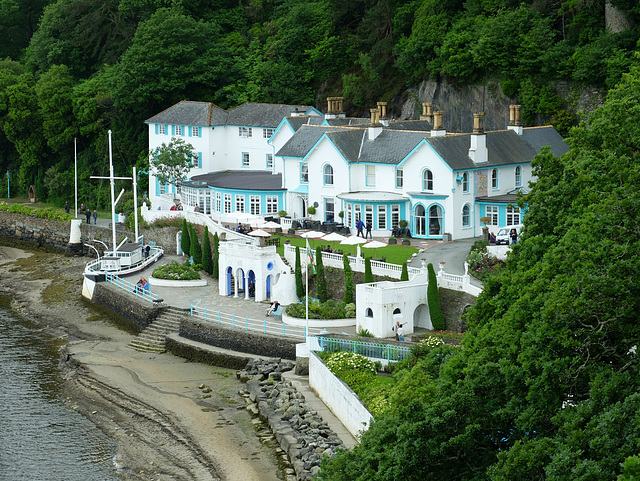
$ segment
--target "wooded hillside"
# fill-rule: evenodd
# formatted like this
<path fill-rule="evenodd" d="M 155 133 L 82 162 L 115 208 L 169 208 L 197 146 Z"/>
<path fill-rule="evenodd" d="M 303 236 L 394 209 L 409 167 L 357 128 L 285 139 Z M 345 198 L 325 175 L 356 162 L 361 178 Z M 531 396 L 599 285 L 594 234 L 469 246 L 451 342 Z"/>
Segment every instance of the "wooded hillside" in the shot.
<path fill-rule="evenodd" d="M 78 138 L 80 179 L 106 172 L 106 129 L 114 130 L 116 171 L 129 174 L 132 165 L 147 170 L 145 119 L 181 100 L 211 101 L 226 109 L 248 101 L 307 104 L 322 108 L 327 95 L 343 95 L 349 115 L 364 112 L 378 101 L 388 101 L 392 115 L 400 116 L 399 103 L 410 88 L 427 78 L 445 79 L 452 85 L 485 85 L 491 93 L 499 90 L 523 106 L 524 120 L 531 124 L 537 118 L 553 121 L 562 133 L 576 120 L 571 100 L 559 97 L 553 87 L 555 81 L 569 81 L 574 96 L 586 87 L 612 88 L 628 68 L 638 47 L 640 6 L 633 0 L 610 0 L 610 30 L 605 29 L 605 0 L 569 0 L 564 2 L 496 0 L 351 0 L 222 0 L 178 3 L 143 0 L 17 0 L 0 4 L 0 28 L 5 34 L 0 53 L 0 133 L 0 172 L 10 171 L 15 192 L 24 196 L 29 185 L 35 184 L 40 197 L 64 203 L 73 185 L 73 138 Z M 106 205 L 106 187 L 90 182 L 80 182 L 80 198 Z"/>

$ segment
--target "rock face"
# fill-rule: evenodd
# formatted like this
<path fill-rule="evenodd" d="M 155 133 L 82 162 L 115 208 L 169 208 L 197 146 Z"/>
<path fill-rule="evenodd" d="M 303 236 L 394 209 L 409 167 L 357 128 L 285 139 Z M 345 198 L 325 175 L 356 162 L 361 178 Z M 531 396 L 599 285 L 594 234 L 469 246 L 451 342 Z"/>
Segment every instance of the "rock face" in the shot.
<path fill-rule="evenodd" d="M 315 411 L 310 408 L 304 397 L 288 381 L 281 381 L 282 373 L 292 369 L 295 365 L 288 361 L 281 362 L 277 360 L 261 361 L 253 360 L 248 363 L 246 369 L 237 374 L 240 380 L 246 380 L 246 392 L 247 410 L 262 419 L 270 428 L 273 435 L 288 458 L 296 477 L 289 475 L 287 479 L 311 480 L 318 474 L 320 462 L 324 456 L 333 456 L 338 449 L 343 449 L 342 442 Z"/>

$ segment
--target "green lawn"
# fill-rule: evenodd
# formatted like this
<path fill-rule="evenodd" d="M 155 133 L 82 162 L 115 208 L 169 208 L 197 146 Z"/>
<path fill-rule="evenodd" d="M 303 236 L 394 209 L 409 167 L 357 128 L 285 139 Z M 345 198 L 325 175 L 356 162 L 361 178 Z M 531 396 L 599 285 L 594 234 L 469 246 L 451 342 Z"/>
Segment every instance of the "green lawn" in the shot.
<path fill-rule="evenodd" d="M 401 265 L 406 261 L 411 258 L 412 254 L 416 253 L 420 250 L 414 247 L 398 245 L 389 245 L 385 247 L 374 249 L 361 249 L 362 256 L 379 258 L 386 257 L 386 262 Z M 310 246 L 315 249 L 318 246 L 324 246 L 331 244 L 333 250 L 341 250 L 349 255 L 355 255 L 357 251 L 356 246 L 342 245 L 336 242 L 331 243 L 317 239 L 309 239 Z M 286 239 L 290 240 L 290 245 L 302 247 L 306 247 L 306 239 L 297 237 L 277 236 L 272 237 L 280 237 L 280 245 L 277 251 L 280 255 L 284 256 L 284 243 Z"/>

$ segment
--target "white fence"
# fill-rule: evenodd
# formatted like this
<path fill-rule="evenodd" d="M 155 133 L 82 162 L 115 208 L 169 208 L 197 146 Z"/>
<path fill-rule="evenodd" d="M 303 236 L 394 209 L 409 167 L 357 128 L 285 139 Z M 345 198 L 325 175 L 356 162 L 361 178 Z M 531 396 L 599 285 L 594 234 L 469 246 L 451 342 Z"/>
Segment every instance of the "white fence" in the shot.
<path fill-rule="evenodd" d="M 402 266 L 400 265 L 377 261 L 371 261 L 372 274 L 380 276 L 386 276 L 400 280 L 402 270 Z M 343 255 L 341 254 L 322 252 L 322 260 L 325 267 L 343 268 Z M 348 256 L 351 269 L 355 272 L 365 272 L 365 262 L 364 258 L 355 256 Z M 295 246 L 284 245 L 284 258 L 295 268 Z M 408 267 L 408 272 L 411 277 L 421 272 L 419 268 Z M 306 266 L 308 262 L 308 257 L 304 253 L 301 247 L 301 265 Z"/>
<path fill-rule="evenodd" d="M 482 292 L 482 288 L 475 286 L 471 284 L 471 277 L 467 272 L 467 265 L 465 261 L 465 275 L 455 275 L 444 272 L 442 265 L 437 273 L 437 281 L 439 287 L 465 292 L 475 297 L 476 297 Z"/>

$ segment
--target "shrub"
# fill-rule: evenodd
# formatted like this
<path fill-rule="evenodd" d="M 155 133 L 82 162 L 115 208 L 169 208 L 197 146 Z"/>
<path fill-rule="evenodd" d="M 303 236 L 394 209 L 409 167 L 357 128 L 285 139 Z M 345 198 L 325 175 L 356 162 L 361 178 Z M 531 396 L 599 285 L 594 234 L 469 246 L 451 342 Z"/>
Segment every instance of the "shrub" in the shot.
<path fill-rule="evenodd" d="M 317 246 L 315 260 L 316 258 L 316 271 L 317 269 L 316 278 L 316 286 L 317 296 L 321 302 L 326 302 L 328 298 L 327 282 L 326 280 L 323 262 L 322 257 L 322 252 L 320 247 Z"/>
<path fill-rule="evenodd" d="M 347 304 L 330 299 L 323 303 L 316 301 L 309 301 L 309 319 L 339 319 L 355 317 L 355 303 Z M 292 304 L 287 307 L 286 312 L 289 316 L 297 318 L 306 318 L 306 306 L 304 302 Z"/>
<path fill-rule="evenodd" d="M 210 242 L 208 226 L 205 226 L 204 231 L 203 237 L 202 252 L 202 260 L 203 270 L 209 274 L 213 274 L 213 261 L 211 249 L 211 242 Z"/>
<path fill-rule="evenodd" d="M 374 338 L 375 336 L 367 329 L 360 327 L 356 334 L 360 337 L 365 337 Z"/>
<path fill-rule="evenodd" d="M 202 264 L 202 250 L 200 245 L 195 227 L 191 226 L 190 231 L 190 255 L 193 260 L 194 264 Z"/>
<path fill-rule="evenodd" d="M 219 237 L 217 231 L 213 237 L 213 270 L 212 275 L 216 280 L 219 276 Z"/>
<path fill-rule="evenodd" d="M 302 274 L 300 254 L 300 250 L 299 246 L 296 246 L 295 251 L 295 269 L 296 293 L 299 299 L 303 298 L 305 295 L 305 288 L 302 279 Z"/>
<path fill-rule="evenodd" d="M 400 281 L 408 281 L 409 279 L 408 272 L 408 268 L 406 260 L 402 265 L 402 269 L 400 279 Z"/>
<path fill-rule="evenodd" d="M 347 254 L 343 254 L 343 261 L 345 281 L 344 280 L 345 290 L 343 300 L 346 304 L 351 304 L 354 300 L 354 293 L 353 274 Z M 354 317 L 352 316 L 346 316 L 349 317 Z"/>
<path fill-rule="evenodd" d="M 350 371 L 358 371 L 367 374 L 375 375 L 376 371 L 374 363 L 366 357 L 362 355 L 347 351 L 341 351 L 333 354 L 327 361 L 327 366 L 332 373 L 342 378 L 341 374 Z"/>
<path fill-rule="evenodd" d="M 371 260 L 369 257 L 365 258 L 365 267 L 364 282 L 366 283 L 370 283 L 374 282 L 374 279 L 371 266 Z"/>
<path fill-rule="evenodd" d="M 186 219 L 183 218 L 182 227 L 181 244 L 181 248 L 184 255 L 189 256 L 190 254 L 190 234 L 188 225 Z"/>
<path fill-rule="evenodd" d="M 196 280 L 201 278 L 197 268 L 196 270 L 197 265 L 192 266 L 188 260 L 183 264 L 181 264 L 176 261 L 172 261 L 171 263 L 160 266 L 154 270 L 152 276 L 153 278 L 174 280 Z"/>
<path fill-rule="evenodd" d="M 440 304 L 439 293 L 435 271 L 432 263 L 428 263 L 428 278 L 427 297 L 428 305 L 431 316 L 431 321 L 434 329 L 441 330 L 445 329 L 445 323 Z"/>
<path fill-rule="evenodd" d="M 352 318 L 356 316 L 356 308 L 355 303 L 349 303 L 345 305 L 345 318 Z"/>

